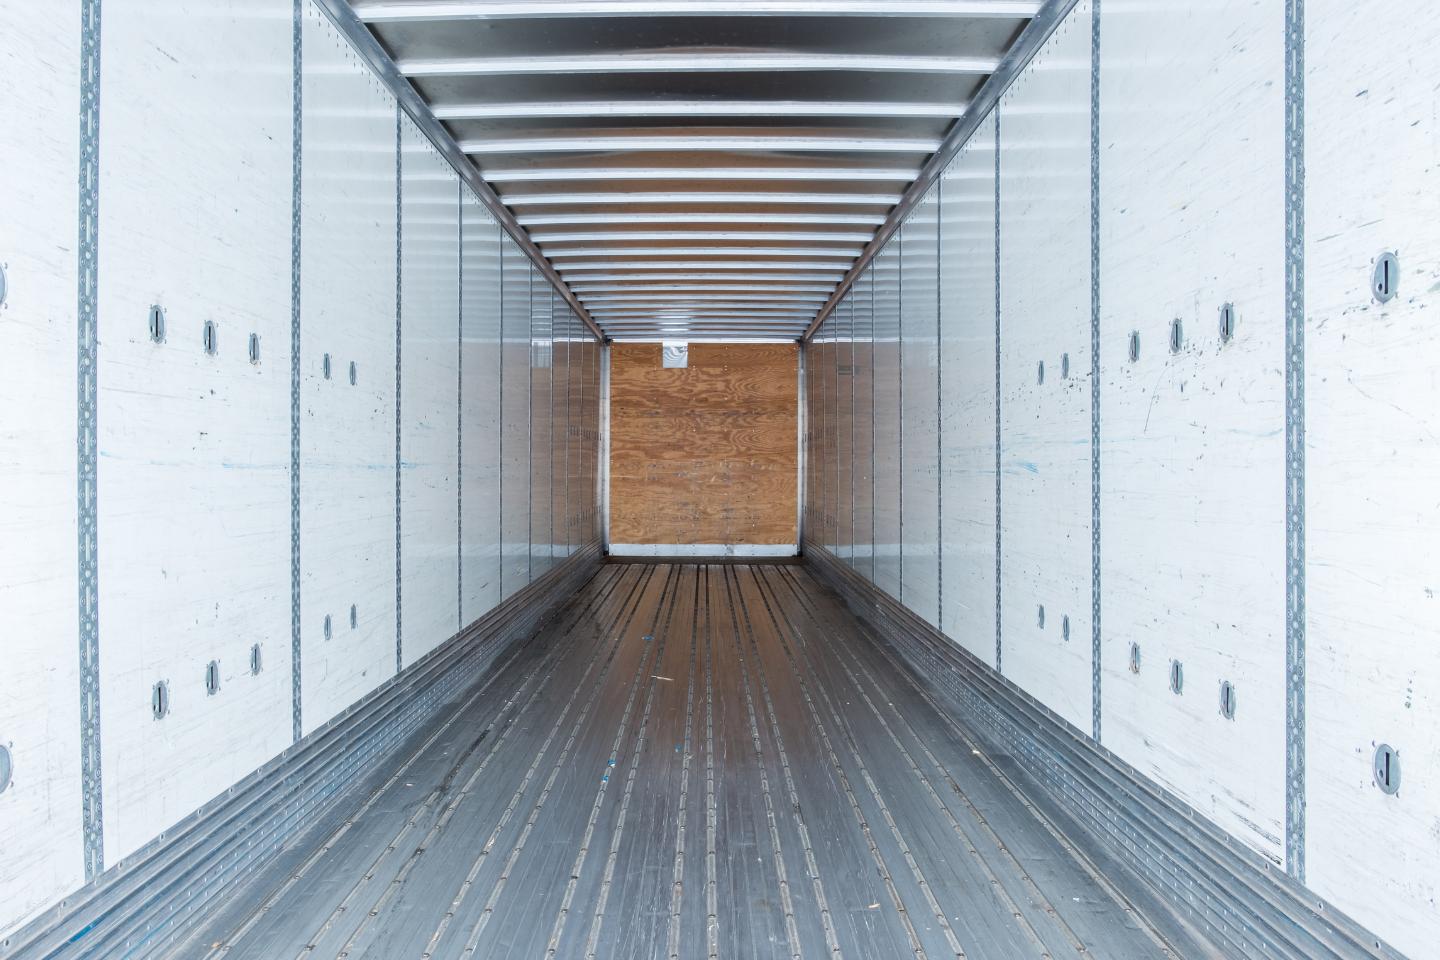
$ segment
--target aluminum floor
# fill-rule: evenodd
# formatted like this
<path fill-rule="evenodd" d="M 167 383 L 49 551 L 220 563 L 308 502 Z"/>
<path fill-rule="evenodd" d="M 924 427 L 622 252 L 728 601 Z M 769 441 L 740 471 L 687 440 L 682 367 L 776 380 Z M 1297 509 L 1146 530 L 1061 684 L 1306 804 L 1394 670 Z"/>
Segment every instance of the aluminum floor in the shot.
<path fill-rule="evenodd" d="M 993 958 L 1186 956 L 1013 785 L 962 729 L 944 718 L 833 596 L 800 565 L 607 564 L 538 634 L 328 815 L 241 895 L 217 910 L 175 956 L 253 960 L 461 958 Z"/>

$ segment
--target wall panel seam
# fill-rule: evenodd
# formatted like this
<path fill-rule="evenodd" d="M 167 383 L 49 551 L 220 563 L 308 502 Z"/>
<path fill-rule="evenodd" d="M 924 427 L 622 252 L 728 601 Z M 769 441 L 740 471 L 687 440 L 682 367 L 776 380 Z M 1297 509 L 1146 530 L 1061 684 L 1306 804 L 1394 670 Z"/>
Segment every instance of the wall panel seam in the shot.
<path fill-rule="evenodd" d="M 1304 0 L 1287 0 L 1285 11 L 1285 269 L 1286 399 L 1285 422 L 1286 462 L 1286 755 L 1285 840 L 1287 873 L 1303 884 L 1305 878 L 1305 670 L 1306 666 L 1305 423 L 1304 177 Z"/>
<path fill-rule="evenodd" d="M 1097 743 L 1101 741 L 1102 732 L 1101 669 L 1101 482 L 1100 446 L 1101 415 L 1100 408 L 1101 382 L 1100 348 L 1099 225 L 1099 169 L 1101 0 L 1093 0 L 1091 16 L 1090 191 L 1090 270 L 1091 422 L 1090 452 L 1091 456 L 1091 515 L 1092 607 L 1091 611 L 1092 655 L 1092 736 Z"/>
<path fill-rule="evenodd" d="M 78 202 L 77 339 L 77 504 L 78 616 L 81 797 L 84 873 L 88 882 L 104 870 L 102 754 L 101 750 L 98 531 L 98 295 L 101 0 L 84 0 L 81 7 Z"/>
<path fill-rule="evenodd" d="M 1001 111 L 998 102 L 994 111 L 994 290 L 995 416 L 995 670 L 1002 673 L 1002 588 L 1001 584 L 1002 566 L 1002 490 L 1001 453 L 1002 433 L 1001 410 L 1001 326 L 1002 319 L 1001 300 Z"/>
<path fill-rule="evenodd" d="M 395 572 L 396 633 L 395 664 L 397 675 L 403 667 L 402 576 L 401 432 L 402 402 L 402 329 L 403 277 L 402 268 L 403 246 L 403 172 L 402 125 L 403 111 L 397 102 L 395 116 L 395 162 L 396 180 L 395 209 L 396 215 L 395 298 L 394 477 Z"/>
<path fill-rule="evenodd" d="M 291 506 L 291 660 L 292 740 L 297 743 L 303 735 L 302 693 L 300 479 L 301 474 L 300 417 L 301 363 L 301 271 L 303 138 L 303 6 L 306 0 L 292 0 L 292 170 L 291 225 L 290 488 Z"/>

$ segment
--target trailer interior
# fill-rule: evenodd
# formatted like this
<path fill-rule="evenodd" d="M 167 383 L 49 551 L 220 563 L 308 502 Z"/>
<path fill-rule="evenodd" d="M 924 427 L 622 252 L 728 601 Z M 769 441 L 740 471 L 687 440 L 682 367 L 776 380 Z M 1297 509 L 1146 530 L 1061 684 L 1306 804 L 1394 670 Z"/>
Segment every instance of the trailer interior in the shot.
<path fill-rule="evenodd" d="M 0 960 L 759 960 L 1020 960 L 1424 960 L 1440 954 L 1440 16 L 1417 0 L 377 0 L 0 0 L 0 799 Z"/>

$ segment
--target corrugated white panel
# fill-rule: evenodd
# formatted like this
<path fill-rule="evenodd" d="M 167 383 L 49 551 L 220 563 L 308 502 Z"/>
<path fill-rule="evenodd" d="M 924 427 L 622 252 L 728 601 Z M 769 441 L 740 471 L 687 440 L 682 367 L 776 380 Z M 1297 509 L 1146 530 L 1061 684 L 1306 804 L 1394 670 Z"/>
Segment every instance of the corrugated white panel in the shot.
<path fill-rule="evenodd" d="M 532 265 L 531 293 L 530 360 L 530 451 L 531 484 L 530 549 L 532 579 L 540 576 L 550 568 L 553 558 L 554 531 L 552 513 L 552 369 L 553 359 L 552 324 L 552 302 L 556 293 Z"/>
<path fill-rule="evenodd" d="M 500 304 L 500 229 L 467 187 L 463 192 L 462 333 L 462 577 L 463 621 L 468 625 L 501 601 L 500 530 L 502 513 L 500 483 Z"/>
<path fill-rule="evenodd" d="M 1430 5 L 1410 0 L 1376 9 L 1329 0 L 1316 0 L 1306 6 L 1305 219 L 1307 509 L 1306 770 L 1308 881 L 1322 894 L 1413 957 L 1431 956 L 1440 940 L 1440 826 L 1440 649 L 1436 570 L 1440 563 L 1440 325 L 1440 96 L 1434 78 L 1440 26 Z M 1372 783 L 1371 762 L 1378 742 L 1399 750 L 1401 777 L 1398 795 L 1386 796 Z M 1382 305 L 1369 292 L 1374 260 L 1384 250 L 1398 254 L 1398 291 Z"/>
<path fill-rule="evenodd" d="M 872 330 L 873 322 L 871 293 L 873 274 L 868 269 L 854 284 L 848 296 L 852 303 L 853 359 L 852 484 L 852 521 L 853 565 L 857 572 L 868 579 L 874 577 L 873 444 L 874 411 Z"/>
<path fill-rule="evenodd" d="M 0 741 L 13 755 L 13 782 L 0 796 L 0 848 L 5 854 L 0 877 L 0 937 L 83 881 L 79 687 L 77 645 L 76 415 L 77 273 L 76 242 L 80 82 L 80 12 L 77 4 L 56 9 L 19 0 L 0 1 L 0 85 L 23 94 L 0 98 L 0 166 L 12 187 L 0 195 L 0 258 L 8 288 L 0 309 L 0 473 L 0 611 L 7 665 L 6 693 L 0 696 Z"/>
<path fill-rule="evenodd" d="M 125 856 L 279 752 L 291 740 L 290 607 L 290 466 L 291 6 L 286 0 L 247 0 L 165 10 L 139 0 L 106 3 L 102 40 L 103 130 L 100 143 L 99 312 L 99 604 L 105 861 Z M 168 681 L 171 713 L 159 722 L 151 715 L 151 684 Z M 147 317 L 152 303 L 167 309 L 167 342 L 151 343 Z M 248 666 L 251 644 L 260 644 L 267 669 L 252 677 Z M 219 691 L 207 695 L 206 666 L 219 661 Z M 201 343 L 206 322 L 215 326 L 217 350 L 209 356 Z M 252 333 L 260 338 L 261 362 L 249 362 L 246 343 Z"/>
<path fill-rule="evenodd" d="M 1090 168 L 1089 127 L 1090 6 L 1082 1 L 1056 31 L 1003 99 L 999 108 L 1002 481 L 1002 667 L 1005 674 L 1082 730 L 1091 729 L 1091 575 L 1090 388 L 1082 374 L 1089 369 L 1090 317 Z M 1072 377 L 1059 376 L 1063 353 L 1069 353 Z M 1061 637 L 1065 617 L 1069 618 L 1070 640 Z M 1042 362 L 1047 370 L 1042 384 L 1037 373 Z"/>
<path fill-rule="evenodd" d="M 992 116 L 979 125 L 970 145 L 952 163 L 942 178 L 940 244 L 941 349 L 942 621 L 945 634 L 993 667 L 995 650 L 995 294 L 994 271 L 995 235 L 994 124 Z"/>
<path fill-rule="evenodd" d="M 900 524 L 900 438 L 901 369 L 900 364 L 900 238 L 898 234 L 872 260 L 873 292 L 873 337 L 874 457 L 874 584 L 893 597 L 899 598 L 901 589 Z"/>
<path fill-rule="evenodd" d="M 557 295 L 552 300 L 551 466 L 552 556 L 558 560 L 568 555 L 569 545 L 569 532 L 568 528 L 570 360 L 569 310 L 565 300 Z"/>
<path fill-rule="evenodd" d="M 853 299 L 848 295 L 835 309 L 832 322 L 836 333 L 835 358 L 836 380 L 835 422 L 836 430 L 836 498 L 837 556 L 848 560 L 853 554 L 852 420 L 853 416 Z"/>
<path fill-rule="evenodd" d="M 1277 864 L 1283 855 L 1285 741 L 1284 380 L 1283 8 L 1277 4 L 1102 5 L 1101 37 L 1112 57 L 1101 56 L 1100 323 L 1102 453 L 1103 739 L 1108 747 Z M 1218 312 L 1230 301 L 1240 317 L 1232 342 L 1221 342 Z M 1238 707 L 1232 722 L 1220 713 L 1219 690 L 1224 679 L 1235 683 Z M 1071 375 L 1088 391 L 1089 354 L 1071 351 Z M 1182 695 L 1169 689 L 1170 661 L 1183 664 Z M 1130 643 L 1140 644 L 1143 663 L 1138 674 L 1129 669 Z M 1140 334 L 1139 360 L 1128 357 L 1131 331 Z M 1175 319 L 1181 322 L 1179 351 L 1168 342 Z M 1089 629 L 1071 644 L 1089 645 Z"/>
<path fill-rule="evenodd" d="M 459 409 L 459 185 L 457 176 L 406 116 L 401 124 L 402 316 L 401 429 L 402 636 L 404 664 L 409 665 L 460 629 L 457 502 Z"/>
<path fill-rule="evenodd" d="M 501 446 L 502 470 L 501 495 L 502 521 L 502 594 L 508 597 L 529 583 L 530 557 L 530 306 L 531 264 L 512 239 L 504 235 L 502 242 L 502 350 Z"/>
<path fill-rule="evenodd" d="M 902 597 L 906 606 L 932 625 L 939 625 L 939 428 L 938 267 L 939 194 L 933 187 L 916 206 L 902 229 L 901 272 L 901 321 L 902 461 L 901 465 Z"/>
<path fill-rule="evenodd" d="M 304 24 L 301 310 L 301 609 L 303 730 L 310 732 L 394 674 L 396 661 L 395 548 L 396 202 L 396 106 L 322 15 L 307 7 Z M 267 669 L 288 673 L 288 643 L 270 652 Z M 331 377 L 324 374 L 325 355 L 330 355 Z M 325 617 L 331 619 L 331 638 L 325 639 Z M 348 376 L 352 362 L 357 373 L 354 386 Z M 356 612 L 355 628 L 349 625 L 352 604 Z"/>

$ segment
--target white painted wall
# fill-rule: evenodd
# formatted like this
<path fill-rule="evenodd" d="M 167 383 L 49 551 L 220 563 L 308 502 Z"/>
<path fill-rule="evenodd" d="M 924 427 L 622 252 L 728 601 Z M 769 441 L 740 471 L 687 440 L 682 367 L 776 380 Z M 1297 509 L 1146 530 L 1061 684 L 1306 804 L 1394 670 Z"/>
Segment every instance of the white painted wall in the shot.
<path fill-rule="evenodd" d="M 940 597 L 939 566 L 939 412 L 938 275 L 937 271 L 939 204 L 938 192 L 933 188 L 919 202 L 902 229 L 901 266 L 901 561 L 901 594 L 907 606 L 933 625 L 938 625 Z"/>
<path fill-rule="evenodd" d="M 101 51 L 99 282 L 99 584 L 104 846 L 107 863 L 126 856 L 290 743 L 290 281 L 292 102 L 290 5 L 284 0 L 236 0 L 212 6 L 204 16 L 181 16 L 141 0 L 116 0 L 105 4 Z M 171 712 L 159 722 L 151 715 L 151 690 L 158 680 L 168 685 Z M 152 303 L 166 310 L 167 341 L 151 343 L 147 319 Z M 217 330 L 217 350 L 208 356 L 201 344 L 206 322 Z M 206 693 L 206 666 L 219 663 L 219 692 Z M 248 654 L 259 643 L 267 668 L 252 676 Z M 249 335 L 260 336 L 260 363 L 248 359 Z"/>
<path fill-rule="evenodd" d="M 401 120 L 401 531 L 401 627 L 403 664 L 407 666 L 460 630 L 458 544 L 459 340 L 459 178 L 406 116 Z"/>
<path fill-rule="evenodd" d="M 941 629 L 973 654 L 993 666 L 995 650 L 995 469 L 996 389 L 995 322 L 995 226 L 994 117 L 982 122 L 972 142 L 950 165 L 941 182 L 939 277 L 942 318 L 940 353 L 941 463 L 942 518 L 941 529 L 942 583 Z"/>
<path fill-rule="evenodd" d="M 1091 602 L 1090 392 L 1087 378 L 1090 351 L 1089 160 L 1090 6 L 1082 1 L 1044 46 L 999 104 L 999 180 L 1001 444 L 1001 667 L 1004 674 L 1083 731 L 1091 728 Z M 1061 376 L 1062 356 L 1069 353 L 1072 376 Z M 1064 618 L 1069 617 L 1069 640 L 1064 639 Z"/>
<path fill-rule="evenodd" d="M 6 866 L 0 872 L 0 939 L 21 920 L 83 883 L 78 642 L 76 383 L 78 269 L 76 255 L 78 201 L 80 69 L 79 6 L 50 7 L 19 0 L 2 0 L 0 19 L 6 26 L 0 63 L 0 85 L 27 95 L 0 97 L 0 126 L 11 133 L 0 139 L 0 166 L 9 182 L 25 188 L 0 190 L 0 261 L 8 287 L 0 311 L 0 460 L 0 627 L 7 664 L 6 694 L 0 695 L 0 744 L 12 754 L 13 780 L 0 797 L 0 844 Z"/>
<path fill-rule="evenodd" d="M 466 186 L 462 193 L 463 249 L 462 270 L 462 403 L 462 582 L 463 622 L 469 623 L 501 601 L 500 529 L 502 518 L 500 452 L 501 402 L 501 230 Z"/>
<path fill-rule="evenodd" d="M 395 460 L 396 312 L 396 105 L 321 13 L 307 8 L 302 37 L 304 56 L 301 210 L 301 460 L 300 481 L 302 730 L 308 733 L 396 673 Z M 276 650 L 275 669 L 282 669 L 284 653 Z M 352 362 L 357 373 L 354 386 L 348 378 Z M 330 356 L 330 377 L 325 376 L 325 355 Z"/>
<path fill-rule="evenodd" d="M 1208 3 L 1146 6 L 1101 4 L 1101 43 L 1118 55 L 1100 60 L 1100 303 L 1104 741 L 1112 750 L 1278 865 L 1283 860 L 1285 724 L 1284 449 L 1284 296 L 1283 195 L 1283 10 L 1278 4 Z M 1231 342 L 1220 341 L 1219 309 L 1233 302 L 1239 319 Z M 1234 721 L 1220 713 L 1219 688 L 1224 679 L 1236 685 Z M 1182 663 L 1185 684 L 1178 696 L 1168 686 L 1171 660 Z M 1169 350 L 1169 324 L 1181 320 L 1183 347 Z M 1141 671 L 1128 668 L 1131 642 L 1141 646 Z M 1140 358 L 1130 362 L 1128 338 L 1139 330 Z"/>
<path fill-rule="evenodd" d="M 398 601 L 403 601 L 407 665 L 492 609 L 501 597 L 500 521 L 506 503 L 521 503 L 507 555 L 520 561 L 504 585 L 512 593 L 529 578 L 530 288 L 550 311 L 548 284 L 509 241 L 523 305 L 517 329 L 519 403 L 501 383 L 501 245 L 496 224 L 466 195 L 466 300 L 461 310 L 461 189 L 455 173 L 406 120 L 404 202 L 397 206 L 397 105 L 324 16 L 308 6 L 302 16 L 300 183 L 295 183 L 293 20 L 290 0 L 239 0 L 161 7 L 140 0 L 105 0 L 100 56 L 98 446 L 100 735 L 105 866 L 111 867 L 292 744 L 297 651 L 302 732 L 312 731 L 395 675 Z M 0 741 L 12 754 L 15 779 L 0 795 L 0 940 L 83 883 L 77 473 L 80 5 L 0 3 L 0 79 L 21 95 L 0 101 L 0 169 L 25 188 L 0 192 L 0 253 L 8 288 L 0 312 L 0 498 L 0 616 L 11 681 L 0 701 Z M 596 538 L 566 530 L 565 516 L 595 515 L 596 486 L 568 482 L 563 470 L 594 472 L 598 430 L 558 433 L 558 542 L 547 524 L 537 552 L 549 566 L 555 541 L 565 554 Z M 299 186 L 299 646 L 292 645 L 292 205 Z M 569 359 L 561 382 L 564 425 L 595 423 L 600 385 L 582 364 L 595 342 L 561 306 Z M 397 273 L 404 272 L 403 366 L 397 370 Z M 156 681 L 168 682 L 170 713 L 154 719 L 150 693 Z M 150 341 L 150 305 L 165 308 L 166 340 Z M 402 446 L 405 481 L 397 542 L 397 442 Z M 201 341 L 206 320 L 215 323 L 217 351 L 208 355 Z M 206 664 L 218 662 L 219 689 L 206 693 Z M 397 551 L 403 563 L 404 595 L 396 596 Z M 396 430 L 397 373 L 404 420 Z M 548 445 L 536 471 L 550 475 Z"/>
<path fill-rule="evenodd" d="M 1286 860 L 1286 423 L 1285 16 L 1283 5 L 1232 0 L 1167 0 L 1158 4 L 1103 3 L 1100 20 L 1097 207 L 1101 641 L 1098 666 L 1092 653 L 1091 458 L 1091 5 L 1080 3 L 1001 100 L 999 209 L 995 204 L 995 123 L 984 120 L 940 182 L 940 250 L 916 251 L 929 226 L 917 212 L 866 271 L 811 345 L 812 359 L 874 288 L 874 384 L 855 395 L 873 424 L 874 447 L 853 446 L 853 476 L 874 470 L 876 565 L 854 567 L 922 617 L 932 616 L 927 569 L 917 560 L 915 428 L 912 295 L 940 281 L 942 630 L 983 661 L 995 665 L 995 232 L 999 231 L 1002 672 L 1087 735 L 1092 733 L 1092 672 L 1099 666 L 1102 744 L 1253 851 L 1298 873 L 1301 863 Z M 1305 4 L 1304 177 L 1305 672 L 1302 882 L 1404 955 L 1429 957 L 1440 940 L 1440 777 L 1440 653 L 1434 617 L 1440 478 L 1440 341 L 1433 322 L 1440 282 L 1440 90 L 1433 81 L 1440 20 L 1416 1 L 1384 9 L 1324 0 Z M 835 470 L 825 458 L 829 424 L 812 422 L 808 485 L 812 504 L 829 502 Z M 1383 305 L 1370 292 L 1375 258 L 1386 250 L 1399 254 L 1399 295 Z M 1379 742 L 1398 748 L 1402 783 L 1393 797 L 1377 788 L 1371 765 Z M 813 416 L 828 418 L 824 380 L 809 378 L 806 401 Z M 1221 341 L 1218 311 L 1230 302 L 1237 318 L 1233 339 Z M 1223 717 L 1218 693 L 1223 680 L 1235 684 L 1235 718 Z M 1170 661 L 1183 664 L 1182 692 L 1169 689 Z M 1169 350 L 1170 321 L 1181 320 L 1180 348 Z M 1130 644 L 1141 647 L 1140 672 L 1129 670 Z M 1139 359 L 1129 359 L 1130 331 L 1140 332 Z M 828 547 L 812 526 L 806 549 Z M 896 465 L 903 408 L 904 468 Z"/>
<path fill-rule="evenodd" d="M 1362 7 L 1322 0 L 1306 5 L 1306 413 L 1307 603 L 1306 766 L 1308 882 L 1320 893 L 1362 920 L 1411 957 L 1433 955 L 1440 937 L 1440 603 L 1436 598 L 1440 553 L 1440 329 L 1440 97 L 1435 68 L 1440 30 L 1433 8 L 1416 0 L 1388 5 L 1377 21 Z M 1377 742 L 1397 748 L 1402 768 L 1399 794 L 1387 797 L 1373 785 L 1370 768 Z M 1399 295 L 1382 305 L 1369 293 L 1373 258 L 1385 250 L 1399 254 Z"/>

